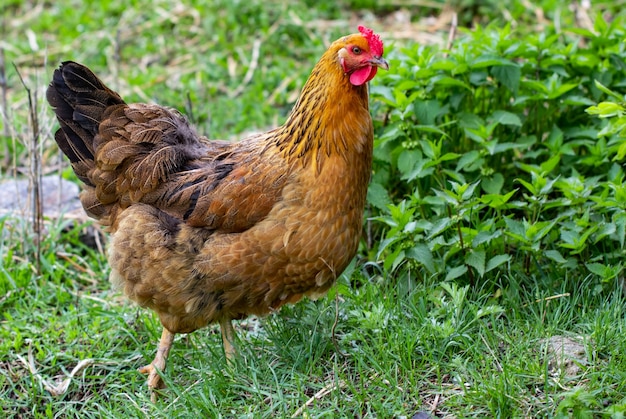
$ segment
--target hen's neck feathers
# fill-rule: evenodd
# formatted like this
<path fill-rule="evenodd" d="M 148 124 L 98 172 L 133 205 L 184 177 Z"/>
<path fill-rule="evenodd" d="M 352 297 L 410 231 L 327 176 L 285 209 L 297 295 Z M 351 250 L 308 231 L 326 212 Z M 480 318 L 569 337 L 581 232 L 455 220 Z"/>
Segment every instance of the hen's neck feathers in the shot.
<path fill-rule="evenodd" d="M 351 85 L 338 60 L 338 51 L 344 46 L 336 41 L 326 52 L 315 66 L 303 88 L 300 96 L 284 125 L 277 130 L 276 144 L 288 161 L 297 158 L 305 166 L 315 159 L 318 171 L 324 163 L 325 158 L 337 153 L 349 161 L 355 154 L 359 155 L 371 149 L 372 135 L 372 124 L 368 106 L 368 92 L 367 83 L 360 86 Z"/>

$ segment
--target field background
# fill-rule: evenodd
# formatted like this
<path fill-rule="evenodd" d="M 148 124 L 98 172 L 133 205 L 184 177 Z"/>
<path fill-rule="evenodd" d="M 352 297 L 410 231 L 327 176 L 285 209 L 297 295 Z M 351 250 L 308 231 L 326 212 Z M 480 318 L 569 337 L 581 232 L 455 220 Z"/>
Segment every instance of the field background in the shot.
<path fill-rule="evenodd" d="M 77 181 L 51 139 L 57 124 L 44 99 L 45 88 L 59 62 L 70 59 L 86 64 L 128 101 L 155 102 L 181 109 L 208 137 L 233 139 L 282 124 L 315 62 L 331 41 L 365 23 L 383 36 L 390 72 L 380 71 L 371 84 L 371 106 L 376 128 L 375 158 L 362 244 L 356 259 L 324 300 L 302 302 L 268 317 L 237 322 L 240 358 L 233 367 L 226 363 L 217 326 L 176 338 L 164 379 L 169 386 L 161 400 L 151 404 L 144 377 L 135 370 L 152 359 L 161 329 L 157 318 L 111 290 L 103 250 L 107 241 L 88 239 L 98 228 L 84 217 L 0 212 L 0 406 L 3 417 L 390 417 L 423 419 L 429 417 L 623 417 L 626 410 L 626 299 L 624 295 L 624 244 L 626 236 L 626 190 L 624 186 L 626 62 L 624 1 L 600 2 L 431 0 L 249 1 L 7 1 L 0 8 L 0 180 L 30 179 L 33 186 L 46 175 Z"/>

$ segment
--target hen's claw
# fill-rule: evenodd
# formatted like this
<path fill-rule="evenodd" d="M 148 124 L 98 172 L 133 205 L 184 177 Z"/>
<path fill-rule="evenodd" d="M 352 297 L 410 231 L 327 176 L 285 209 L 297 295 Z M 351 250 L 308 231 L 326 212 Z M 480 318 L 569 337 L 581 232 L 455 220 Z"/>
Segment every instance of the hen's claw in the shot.
<path fill-rule="evenodd" d="M 147 383 L 150 390 L 151 396 L 151 401 L 154 403 L 157 399 L 157 394 L 155 390 L 161 389 L 166 386 L 158 373 L 158 371 L 153 364 L 149 364 L 137 369 L 140 373 L 148 375 Z"/>
<path fill-rule="evenodd" d="M 157 393 L 154 391 L 165 387 L 165 386 L 159 374 L 159 371 L 164 371 L 166 366 L 166 361 L 174 339 L 174 334 L 164 327 L 155 358 L 151 363 L 138 369 L 139 372 L 143 374 L 148 374 L 147 383 L 151 393 L 151 399 L 154 403 L 157 398 Z"/>

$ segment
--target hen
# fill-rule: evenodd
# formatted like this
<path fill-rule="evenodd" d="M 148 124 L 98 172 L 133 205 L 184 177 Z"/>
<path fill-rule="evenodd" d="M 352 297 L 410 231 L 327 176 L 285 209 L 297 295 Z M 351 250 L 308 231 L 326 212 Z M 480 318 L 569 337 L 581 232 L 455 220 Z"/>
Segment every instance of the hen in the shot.
<path fill-rule="evenodd" d="M 164 328 L 154 361 L 139 370 L 147 374 L 150 390 L 161 387 L 159 372 L 164 370 L 175 333 L 188 333 L 216 322 L 220 324 L 226 357 L 231 359 L 234 353 L 233 340 L 235 336 L 231 321 L 251 315 L 265 315 L 286 304 L 325 293 L 354 256 L 360 239 L 367 186 L 371 170 L 373 130 L 369 113 L 367 84 L 380 68 L 388 69 L 380 37 L 361 25 L 358 32 L 333 42 L 313 70 L 284 126 L 236 142 L 210 141 L 198 135 L 185 118 L 174 109 L 148 104 L 126 104 L 118 94 L 108 88 L 87 68 L 74 62 L 65 62 L 55 71 L 46 96 L 61 126 L 54 136 L 59 148 L 67 155 L 78 178 L 85 184 L 80 198 L 85 211 L 112 233 L 108 251 L 112 283 L 140 305 L 156 311 Z"/>

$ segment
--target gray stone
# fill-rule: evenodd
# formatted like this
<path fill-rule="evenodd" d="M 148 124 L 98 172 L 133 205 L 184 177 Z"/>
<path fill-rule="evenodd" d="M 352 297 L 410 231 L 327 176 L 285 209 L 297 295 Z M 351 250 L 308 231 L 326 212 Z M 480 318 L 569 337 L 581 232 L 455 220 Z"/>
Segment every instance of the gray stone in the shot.
<path fill-rule="evenodd" d="M 41 181 L 40 192 L 42 199 L 42 203 L 44 216 L 49 216 L 55 218 L 64 213 L 73 211 L 82 208 L 78 196 L 79 192 L 79 188 L 77 184 L 73 182 L 65 180 L 58 176 L 44 176 Z M 9 179 L 0 181 L 0 209 L 4 210 L 3 213 L 13 213 L 16 215 L 26 215 L 31 214 L 32 207 L 32 196 L 28 179 Z"/>

